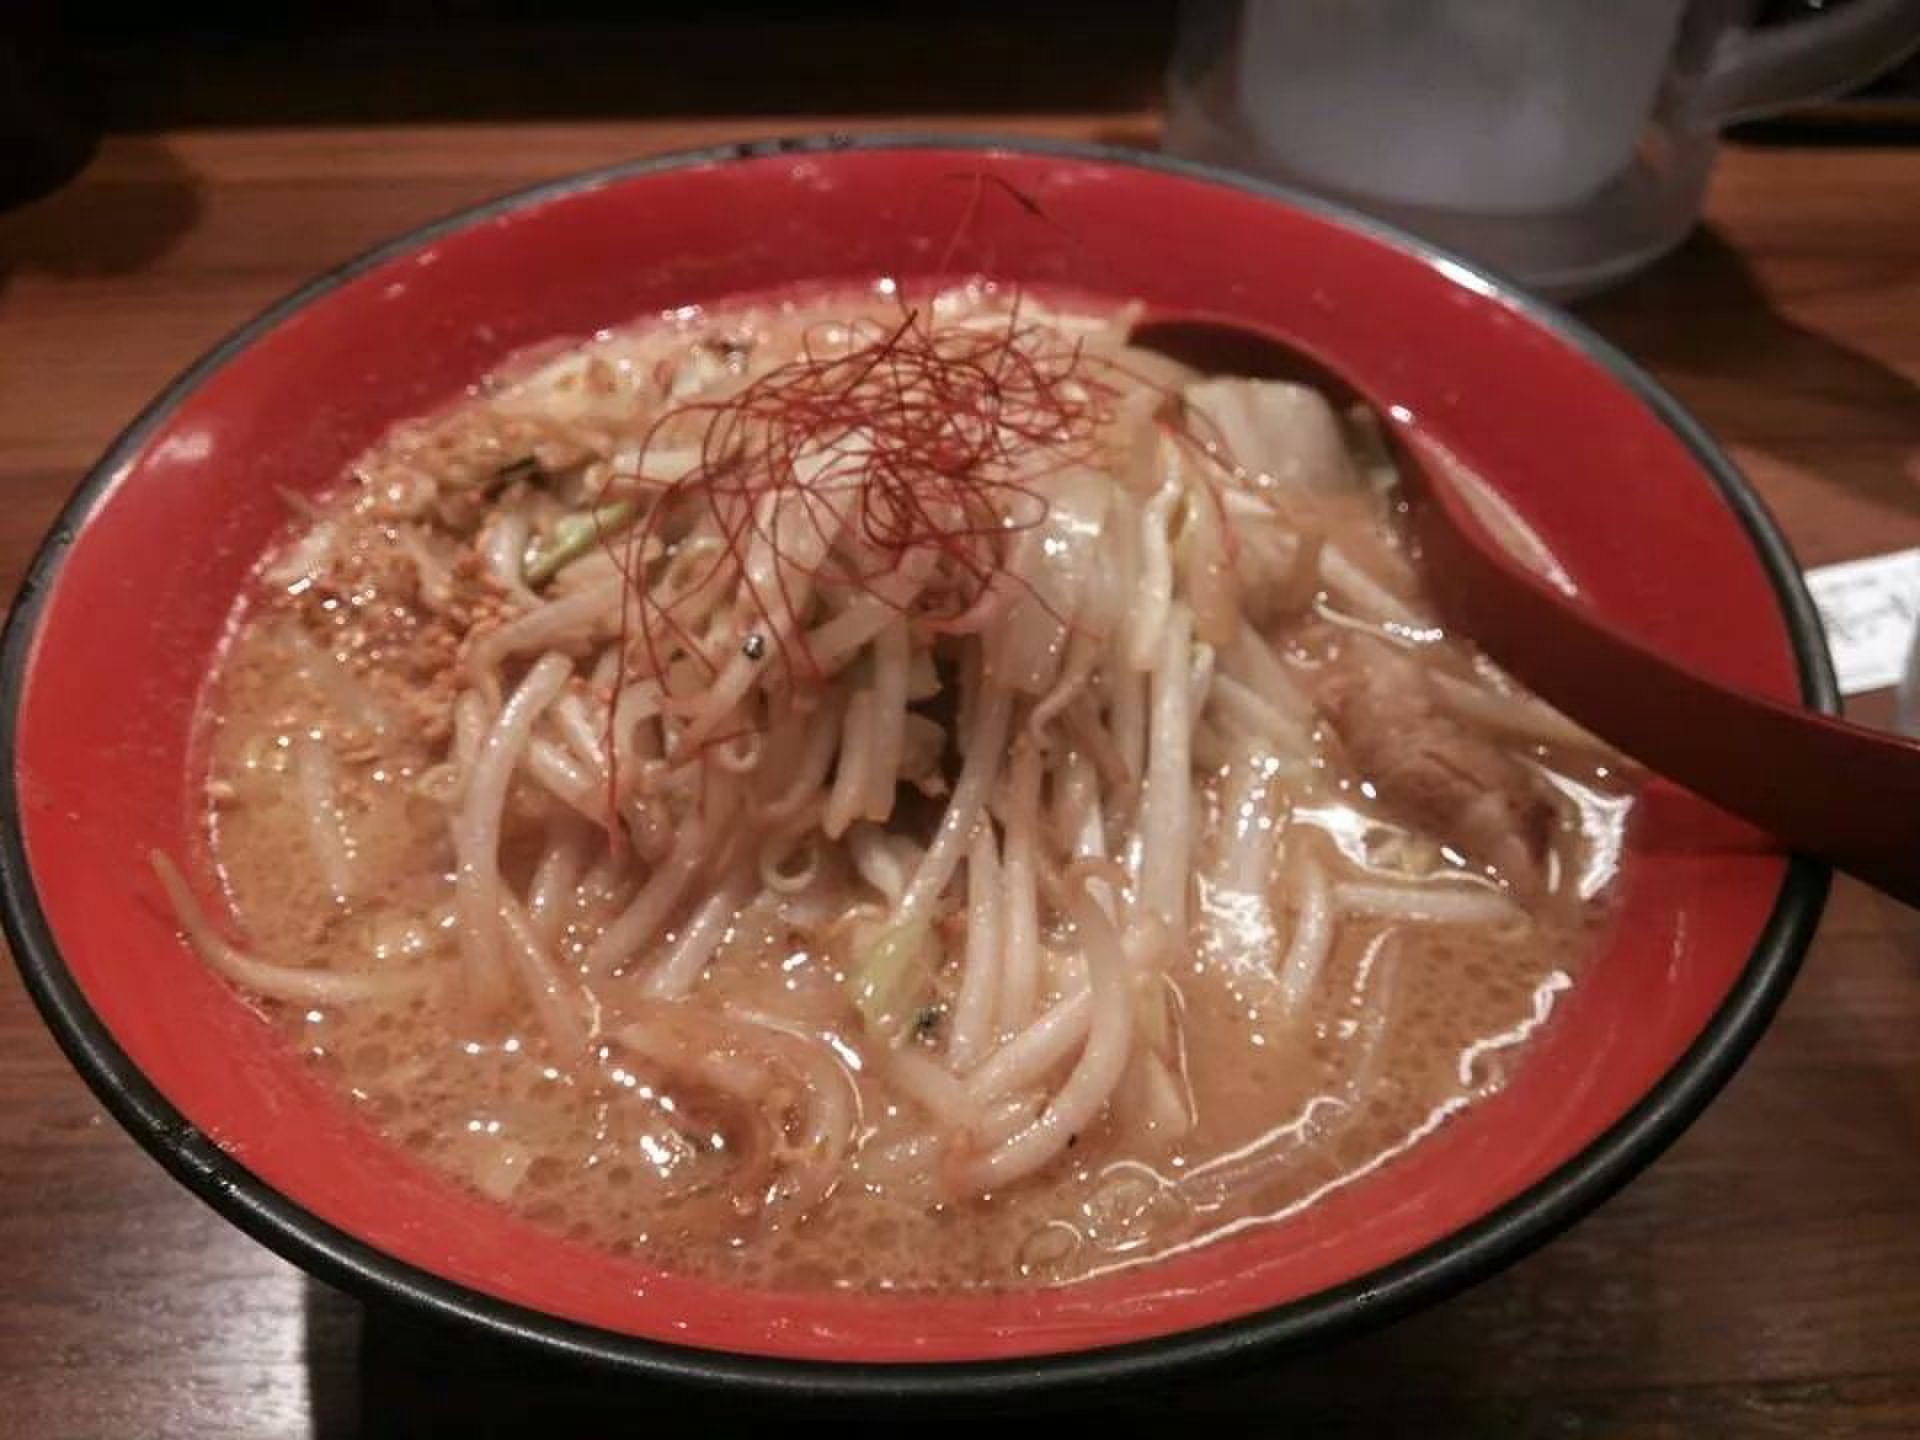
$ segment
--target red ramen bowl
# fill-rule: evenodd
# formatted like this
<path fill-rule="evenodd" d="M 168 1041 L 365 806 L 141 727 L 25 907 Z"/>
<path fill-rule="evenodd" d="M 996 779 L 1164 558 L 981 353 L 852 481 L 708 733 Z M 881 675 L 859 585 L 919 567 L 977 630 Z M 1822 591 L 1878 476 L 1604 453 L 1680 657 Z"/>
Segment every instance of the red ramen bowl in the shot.
<path fill-rule="evenodd" d="M 1658 785 L 1629 835 L 1615 922 L 1595 958 L 1504 1089 L 1391 1163 L 1328 1192 L 1299 1214 L 1155 1264 L 1060 1288 L 1001 1294 L 765 1293 L 677 1274 L 571 1243 L 469 1193 L 378 1139 L 234 991 L 183 946 L 144 857 L 194 845 L 189 720 L 235 594 L 285 513 L 279 490 L 319 491 L 388 426 L 444 403 L 515 349 L 750 292 L 960 273 L 1243 320 L 1316 353 L 1384 404 L 1404 405 L 1492 483 L 1553 547 L 1592 605 L 1676 656 L 1757 691 L 1831 710 L 1836 695 L 1813 611 L 1782 538 L 1726 457 L 1646 375 L 1579 325 L 1420 243 L 1325 203 L 1196 165 L 1090 146 L 901 137 L 754 144 L 646 161 L 564 180 L 466 212 L 397 240 L 293 294 L 202 359 L 138 418 L 95 468 L 46 541 L 17 600 L 4 640 L 4 822 L 0 850 L 6 929 L 30 990 L 74 1063 L 126 1128 L 186 1184 L 250 1234 L 324 1279 L 470 1327 L 627 1372 L 799 1393 L 1001 1395 L 1144 1375 L 1327 1338 L 1430 1302 L 1520 1256 L 1594 1205 L 1673 1141 L 1736 1068 L 1787 989 L 1822 905 L 1828 875 Z"/>

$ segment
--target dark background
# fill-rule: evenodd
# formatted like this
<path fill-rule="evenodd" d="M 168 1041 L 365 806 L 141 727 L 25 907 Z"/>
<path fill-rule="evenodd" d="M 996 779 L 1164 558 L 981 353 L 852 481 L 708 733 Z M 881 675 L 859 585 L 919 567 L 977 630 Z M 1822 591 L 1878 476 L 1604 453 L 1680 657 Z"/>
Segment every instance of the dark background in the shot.
<path fill-rule="evenodd" d="M 194 126 L 650 115 L 782 114 L 844 109 L 850 91 L 864 109 L 913 111 L 1076 110 L 1145 104 L 1156 95 L 1176 22 L 1174 0 L 891 3 L 788 4 L 714 0 L 682 5 L 504 3 L 500 0 L 300 0 L 284 5 L 170 4 L 132 18 L 49 0 L 9 0 L 0 6 L 0 63 L 10 63 L 17 86 L 48 92 L 49 108 L 108 132 Z M 1902 108 L 1888 102 L 1920 96 L 1920 66 L 1910 64 L 1849 106 L 1820 106 L 1823 125 L 1843 114 L 1884 125 Z M 1851 0 L 1761 0 L 1760 18 L 1776 23 Z M 900 56 L 917 50 L 941 58 L 938 66 L 902 66 Z"/>

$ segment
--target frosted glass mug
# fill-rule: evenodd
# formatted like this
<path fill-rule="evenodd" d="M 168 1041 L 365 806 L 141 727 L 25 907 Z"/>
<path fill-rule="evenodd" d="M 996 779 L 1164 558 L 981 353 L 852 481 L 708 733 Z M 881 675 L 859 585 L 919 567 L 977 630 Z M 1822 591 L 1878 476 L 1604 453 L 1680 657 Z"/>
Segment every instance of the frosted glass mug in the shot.
<path fill-rule="evenodd" d="M 1169 77 L 1168 149 L 1281 179 L 1347 201 L 1483 262 L 1540 292 L 1562 298 L 1597 289 L 1649 262 L 1685 236 L 1698 213 L 1721 125 L 1845 88 L 1896 62 L 1920 41 L 1920 0 L 1857 0 L 1790 23 L 1750 29 L 1751 4 L 1735 0 L 1188 0 Z"/>

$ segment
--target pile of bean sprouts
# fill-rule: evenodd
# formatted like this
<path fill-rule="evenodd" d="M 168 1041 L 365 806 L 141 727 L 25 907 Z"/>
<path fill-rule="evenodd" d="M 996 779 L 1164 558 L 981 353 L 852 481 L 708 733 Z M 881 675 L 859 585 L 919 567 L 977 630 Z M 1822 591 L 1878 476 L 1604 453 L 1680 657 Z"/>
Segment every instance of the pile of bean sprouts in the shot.
<path fill-rule="evenodd" d="M 635 351 L 587 345 L 385 445 L 344 503 L 320 508 L 262 571 L 268 591 L 295 595 L 359 542 L 405 557 L 423 608 L 462 616 L 461 640 L 435 690 L 417 793 L 445 809 L 453 955 L 347 971 L 260 959 L 222 937 L 166 861 L 160 871 L 207 962 L 258 994 L 305 1004 L 354 1005 L 425 993 L 481 1025 L 529 1016 L 552 1056 L 655 1066 L 762 1112 L 770 1138 L 759 1200 L 807 1210 L 839 1183 L 866 1136 L 854 1066 L 872 1068 L 921 1111 L 869 1164 L 925 1169 L 954 1197 L 1000 1191 L 1036 1174 L 1118 1107 L 1170 1144 L 1194 1124 L 1174 971 L 1211 943 L 1254 953 L 1280 1013 L 1305 1007 L 1348 915 L 1469 924 L 1512 922 L 1518 911 L 1497 884 L 1343 874 L 1291 840 L 1293 810 L 1334 783 L 1340 762 L 1322 714 L 1270 627 L 1317 604 L 1382 646 L 1411 647 L 1433 633 L 1398 550 L 1330 538 L 1324 506 L 1392 483 L 1365 423 L 1300 386 L 1198 378 L 1126 347 L 1126 316 L 1083 317 L 975 294 L 807 324 L 786 343 L 703 341 L 670 329 Z M 847 1023 L 833 1034 L 708 993 L 715 956 L 771 926 L 832 961 L 844 983 Z M 366 901 L 337 797 L 342 747 L 322 737 L 292 757 L 318 872 L 343 906 Z M 348 661 L 307 634 L 297 656 L 347 732 L 379 739 L 418 724 Z M 1494 728 L 1543 741 L 1567 739 L 1565 722 L 1497 683 L 1448 678 L 1455 704 Z M 510 882 L 502 837 L 538 825 L 537 861 Z"/>

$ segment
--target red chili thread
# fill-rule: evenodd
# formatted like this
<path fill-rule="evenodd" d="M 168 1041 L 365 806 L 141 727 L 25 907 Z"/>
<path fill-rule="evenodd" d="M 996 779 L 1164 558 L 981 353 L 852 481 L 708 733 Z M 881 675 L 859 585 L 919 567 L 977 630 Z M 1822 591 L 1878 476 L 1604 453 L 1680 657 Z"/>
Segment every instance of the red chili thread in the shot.
<path fill-rule="evenodd" d="M 1192 433 L 1180 396 L 1107 358 L 1090 368 L 1082 342 L 1021 318 L 1022 292 L 1015 288 L 1003 328 L 937 324 L 899 290 L 900 323 L 876 337 L 829 347 L 830 321 L 802 332 L 798 355 L 722 400 L 689 402 L 663 413 L 641 439 L 642 459 L 665 427 L 704 415 L 698 463 L 681 479 L 657 490 L 622 542 L 604 541 L 623 581 L 616 676 L 606 731 L 608 813 L 616 813 L 618 758 L 614 732 L 618 696 L 627 685 L 636 621 L 647 672 L 669 685 L 663 653 L 676 648 L 711 677 L 732 657 L 715 656 L 682 622 L 676 608 L 711 585 L 738 584 L 759 620 L 749 633 L 795 681 L 821 678 L 804 640 L 805 607 L 793 587 L 802 576 L 813 589 L 857 588 L 886 600 L 883 585 L 916 555 L 932 560 L 935 577 L 906 612 L 928 630 L 939 631 L 980 605 L 1003 574 L 1014 535 L 1044 522 L 1048 507 L 1035 482 L 1089 458 L 1121 379 L 1157 391 L 1168 401 L 1175 435 L 1231 473 L 1231 456 Z M 722 543 L 709 567 L 662 603 L 641 574 L 648 545 L 671 521 L 694 525 L 677 507 L 703 505 Z M 981 218 L 989 185 L 1078 246 L 1078 238 L 1005 177 L 980 171 L 948 177 L 972 182 L 972 191 L 931 278 L 937 288 Z M 783 544 L 779 518 L 797 508 L 823 557 L 801 564 Z M 774 592 L 746 563 L 757 543 Z M 681 709 L 699 698 L 666 696 L 662 705 Z M 1232 531 L 1223 524 L 1229 566 L 1236 560 Z M 815 461 L 810 478 L 798 478 L 802 458 Z M 838 537 L 851 531 L 861 544 L 851 551 Z M 1205 482 L 1216 508 L 1221 502 L 1211 477 Z"/>
<path fill-rule="evenodd" d="M 1017 292 L 1003 324 L 983 326 L 931 320 L 928 308 L 905 305 L 896 324 L 845 327 L 840 345 L 830 350 L 826 330 L 804 332 L 797 354 L 724 398 L 686 402 L 658 416 L 641 440 L 642 459 L 668 426 L 700 425 L 699 459 L 685 475 L 646 496 L 640 521 L 608 549 L 623 579 L 615 696 L 625 689 L 635 668 L 667 685 L 667 655 L 681 653 L 712 678 L 733 656 L 710 651 L 684 615 L 688 600 L 718 585 L 741 596 L 766 664 L 781 664 L 794 684 L 821 679 L 805 639 L 810 603 L 802 592 L 858 590 L 887 600 L 885 584 L 911 562 L 932 572 L 904 613 L 932 628 L 968 612 L 1003 574 L 1014 535 L 1046 520 L 1047 503 L 1035 485 L 1053 472 L 1089 460 L 1119 388 L 1088 365 L 1082 344 L 1023 316 Z M 698 529 L 705 519 L 721 544 L 673 596 L 656 596 L 645 572 L 652 540 L 669 559 L 674 538 Z M 608 794 L 618 795 L 612 708 L 608 720 Z M 699 698 L 668 694 L 666 708 L 686 709 Z M 720 638 L 729 648 L 742 642 L 731 625 Z"/>

